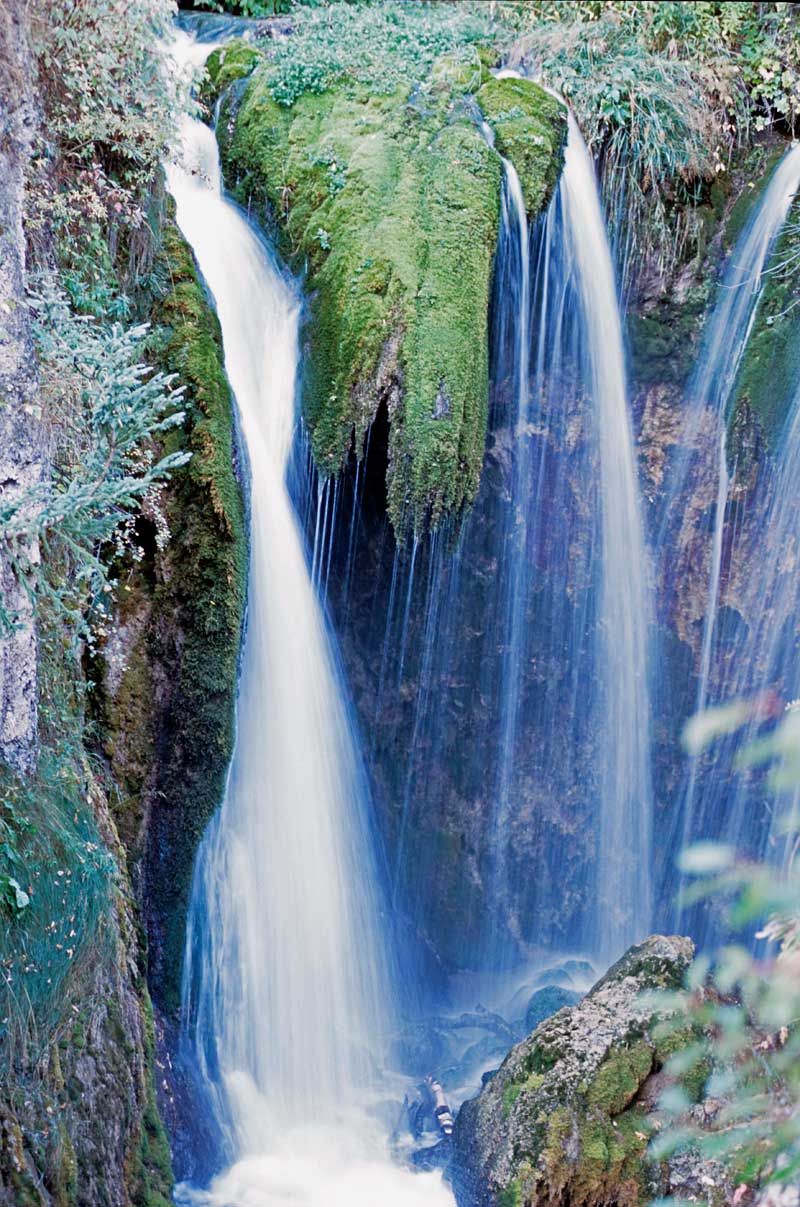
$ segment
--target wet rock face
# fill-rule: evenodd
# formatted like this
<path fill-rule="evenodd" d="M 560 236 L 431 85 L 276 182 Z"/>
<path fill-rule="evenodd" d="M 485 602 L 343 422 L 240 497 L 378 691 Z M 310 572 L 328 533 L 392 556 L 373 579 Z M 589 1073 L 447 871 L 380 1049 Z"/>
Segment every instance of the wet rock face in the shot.
<path fill-rule="evenodd" d="M 113 808 L 148 931 L 148 980 L 156 1006 L 175 1017 L 179 1005 L 184 936 L 194 856 L 206 826 L 221 801 L 234 737 L 234 708 L 248 560 L 243 491 L 231 393 L 224 374 L 218 325 L 206 298 L 189 249 L 171 220 L 163 228 L 159 264 L 172 286 L 153 311 L 155 353 L 165 371 L 179 375 L 188 416 L 183 428 L 171 436 L 176 446 L 192 452 L 191 462 L 165 488 L 162 498 L 170 538 L 162 547 L 141 519 L 138 532 L 146 556 L 127 573 L 127 590 L 117 604 L 114 631 L 104 651 L 101 692 L 95 694 L 104 736 L 104 751 L 120 791 Z"/>
<path fill-rule="evenodd" d="M 655 936 L 630 949 L 576 1006 L 562 1008 L 510 1051 L 502 1066 L 477 1097 L 461 1106 L 454 1134 L 454 1183 L 459 1207 L 596 1207 L 608 1203 L 638 1207 L 660 1192 L 661 1171 L 648 1165 L 645 1152 L 652 1129 L 644 1096 L 647 1081 L 657 1073 L 665 1057 L 652 1033 L 657 1016 L 652 1005 L 642 998 L 643 991 L 680 987 L 695 951 L 689 938 Z"/>
<path fill-rule="evenodd" d="M 376 424 L 359 481 L 360 496 L 355 518 L 348 511 L 353 479 L 339 492 L 346 504 L 329 528 L 334 534 L 329 590 L 348 681 L 365 736 L 375 805 L 401 903 L 408 911 L 417 950 L 423 945 L 445 969 L 503 962 L 505 946 L 529 957 L 550 945 L 561 951 L 580 946 L 591 883 L 599 740 L 594 728 L 575 719 L 591 698 L 589 677 L 594 629 L 590 614 L 593 583 L 587 531 L 591 515 L 573 464 L 584 463 L 586 438 L 572 412 L 557 436 L 530 429 L 517 441 L 506 421 L 496 423 L 490 436 L 478 498 L 462 529 L 439 534 L 399 553 L 381 513 L 381 430 Z M 504 820 L 508 828 L 507 877 L 494 875 L 493 824 L 498 811 L 504 692 L 509 660 L 504 580 L 511 560 L 506 544 L 515 460 L 522 440 L 546 474 L 540 521 L 530 538 L 531 590 L 526 594 L 524 622 L 526 653 L 519 661 L 519 717 L 515 757 Z M 570 509 L 570 543 L 562 535 L 564 509 Z"/>
<path fill-rule="evenodd" d="M 22 4 L 12 0 L 0 10 L 0 219 L 0 502 L 21 497 L 39 482 L 43 471 L 44 439 L 37 408 L 37 379 L 28 312 L 24 304 L 25 244 L 23 226 L 24 179 L 35 122 L 35 107 L 31 83 L 32 71 Z M 8 548 L 0 547 L 0 593 L 4 610 L 16 620 L 16 630 L 8 634 L 0 626 L 0 757 L 11 767 L 22 772 L 30 770 L 34 757 L 37 723 L 36 692 L 36 643 L 31 600 L 13 571 Z M 40 553 L 35 545 L 15 552 L 25 560 L 36 562 Z"/>

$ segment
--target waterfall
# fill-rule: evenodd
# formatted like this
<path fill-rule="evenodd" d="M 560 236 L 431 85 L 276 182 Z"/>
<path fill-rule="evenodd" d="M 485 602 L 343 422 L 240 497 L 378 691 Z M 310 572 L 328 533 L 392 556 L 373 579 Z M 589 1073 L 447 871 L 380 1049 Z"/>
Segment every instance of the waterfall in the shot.
<path fill-rule="evenodd" d="M 784 154 L 737 242 L 724 272 L 719 298 L 710 319 L 688 395 L 688 410 L 683 438 L 684 448 L 676 466 L 664 506 L 660 548 L 673 549 L 669 533 L 676 503 L 682 501 L 690 476 L 698 468 L 698 439 L 710 429 L 714 454 L 712 474 L 716 481 L 708 559 L 707 587 L 695 704 L 696 711 L 703 711 L 709 705 L 722 580 L 724 540 L 730 483 L 728 465 L 727 430 L 730 403 L 762 293 L 770 258 L 800 183 L 800 146 L 795 145 Z M 679 847 L 705 835 L 705 827 L 713 821 L 708 800 L 698 799 L 706 791 L 699 786 L 697 762 L 691 764 L 684 796 Z M 742 666 L 733 674 L 736 682 L 727 684 L 727 694 L 748 690 L 748 675 Z M 758 654 L 744 649 L 740 655 L 748 666 Z M 710 789 L 713 795 L 719 791 L 719 785 Z M 677 576 L 681 577 L 681 565 L 677 563 Z"/>
<path fill-rule="evenodd" d="M 234 1165 L 205 1192 L 184 1188 L 185 1202 L 238 1206 L 288 1200 L 304 1205 L 441 1204 L 452 1202 L 436 1174 L 415 1175 L 390 1165 L 382 1138 L 371 1116 L 383 1033 L 390 1024 L 391 980 L 381 932 L 381 906 L 368 829 L 369 797 L 330 638 L 313 585 L 301 531 L 285 481 L 294 434 L 300 299 L 269 251 L 239 211 L 222 196 L 215 134 L 199 121 L 185 120 L 182 162 L 167 173 L 180 227 L 192 247 L 220 319 L 226 370 L 239 410 L 250 470 L 251 556 L 248 609 L 237 712 L 237 740 L 224 802 L 202 842 L 197 858 L 187 940 L 184 1011 L 194 1022 L 197 1059 L 211 1093 Z M 179 36 L 177 55 L 181 61 L 200 58 L 196 44 Z"/>
<path fill-rule="evenodd" d="M 507 163 L 500 259 L 507 265 L 502 306 L 512 310 L 509 321 L 516 335 L 510 346 L 515 394 L 517 448 L 507 548 L 509 558 L 507 633 L 502 690 L 498 802 L 494 831 L 496 898 L 501 896 L 514 800 L 514 781 L 526 646 L 526 606 L 537 544 L 548 539 L 543 526 L 547 465 L 535 455 L 526 427 L 559 426 L 565 398 L 571 390 L 580 394 L 593 448 L 585 468 L 584 489 L 600 515 L 590 539 L 599 568 L 594 606 L 594 646 L 578 678 L 595 687 L 591 720 L 598 737 L 595 887 L 597 928 L 587 927 L 587 941 L 599 956 L 613 958 L 649 927 L 652 793 L 649 759 L 650 725 L 647 648 L 651 618 L 646 553 L 640 514 L 632 432 L 628 412 L 621 323 L 610 251 L 592 162 L 575 119 L 570 115 L 563 174 L 540 236 L 534 286 L 535 332 L 531 328 L 529 232 L 517 172 Z M 564 591 L 570 578 L 560 550 L 553 543 L 548 567 L 557 590 Z M 565 650 L 567 660 L 582 660 L 583 633 L 576 627 Z M 551 608 L 543 621 L 560 631 L 562 616 Z M 566 546 L 571 541 L 568 529 L 561 534 Z M 554 631 L 550 641 L 559 641 L 563 633 Z"/>
<path fill-rule="evenodd" d="M 594 721 L 598 735 L 597 893 L 595 951 L 613 959 L 632 941 L 648 933 L 651 913 L 650 881 L 652 804 L 648 670 L 648 644 L 651 619 L 648 561 L 641 520 L 633 436 L 628 409 L 622 329 L 611 257 L 593 164 L 574 117 L 570 116 L 564 167 L 555 204 L 561 221 L 546 225 L 546 240 L 557 232 L 558 245 L 544 248 L 541 270 L 540 341 L 536 354 L 537 372 L 542 380 L 542 407 L 551 410 L 560 405 L 565 385 L 559 343 L 572 322 L 573 383 L 585 393 L 596 477 L 594 504 L 600 511 L 594 554 L 600 566 L 593 655 Z"/>
<path fill-rule="evenodd" d="M 499 906 L 506 897 L 505 883 L 508 877 L 507 856 L 510 839 L 510 818 L 514 796 L 514 779 L 521 686 L 518 668 L 524 655 L 526 586 L 527 580 L 524 554 L 511 559 L 506 613 L 507 635 L 504 644 L 504 689 L 501 694 L 498 793 L 491 847 L 490 896 Z M 529 419 L 530 401 L 531 284 L 530 265 L 530 236 L 521 182 L 512 162 L 503 158 L 504 175 L 502 199 L 500 243 L 498 258 L 504 269 L 505 304 L 513 310 L 512 372 L 515 419 L 518 432 Z M 524 550 L 527 544 L 527 510 L 518 497 L 514 500 L 517 549 Z M 523 441 L 517 466 L 516 483 L 529 480 L 528 443 Z M 490 943 L 502 947 L 502 927 L 495 923 L 490 930 Z"/>
<path fill-rule="evenodd" d="M 759 573 L 740 586 L 739 604 L 751 623 L 729 635 L 730 653 L 720 671 L 722 701 L 752 700 L 751 714 L 744 726 L 726 741 L 716 744 L 702 759 L 692 761 L 690 784 L 694 809 L 691 818 L 684 820 L 684 841 L 713 840 L 727 844 L 743 858 L 765 860 L 779 870 L 792 855 L 779 821 L 800 804 L 800 794 L 793 785 L 784 792 L 772 785 L 763 767 L 738 766 L 739 756 L 758 741 L 787 708 L 797 709 L 797 686 L 800 681 L 800 573 L 800 513 L 796 501 L 796 488 L 800 472 L 800 393 L 798 389 L 785 420 L 774 462 L 761 476 L 757 495 L 751 506 L 750 532 L 739 537 L 750 554 L 756 539 L 759 557 Z M 678 902 L 678 920 L 702 946 L 731 934 L 729 917 L 705 904 L 686 906 Z M 716 621 L 722 640 L 726 626 Z"/>

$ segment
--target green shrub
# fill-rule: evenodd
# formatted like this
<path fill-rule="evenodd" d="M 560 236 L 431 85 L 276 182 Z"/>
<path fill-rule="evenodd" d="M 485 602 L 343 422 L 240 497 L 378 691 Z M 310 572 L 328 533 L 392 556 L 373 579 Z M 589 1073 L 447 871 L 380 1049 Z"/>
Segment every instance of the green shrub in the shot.
<path fill-rule="evenodd" d="M 352 82 L 378 95 L 389 95 L 402 85 L 425 80 L 437 56 L 452 53 L 465 60 L 477 57 L 476 44 L 489 39 L 496 31 L 485 5 L 460 4 L 456 5 L 378 4 L 366 7 L 340 2 L 317 8 L 306 8 L 295 11 L 292 38 L 278 41 L 268 50 L 273 66 L 269 87 L 276 102 L 289 108 L 303 93 L 320 94 L 339 81 Z"/>
<path fill-rule="evenodd" d="M 620 216 L 611 215 L 634 233 L 635 251 L 643 257 L 657 250 L 664 268 L 672 264 L 680 248 L 681 210 L 707 196 L 711 182 L 726 172 L 732 152 L 752 131 L 780 121 L 793 130 L 800 112 L 800 20 L 796 5 L 743 3 L 651 3 L 646 0 L 563 3 L 558 0 L 536 0 L 523 4 L 500 1 L 497 11 L 522 38 L 517 49 L 572 106 L 595 157 L 602 163 L 608 200 L 624 199 Z"/>
<path fill-rule="evenodd" d="M 88 240 L 102 240 L 112 261 L 139 260 L 152 239 L 148 210 L 164 157 L 175 136 L 183 86 L 163 51 L 177 6 L 172 0 L 31 0 L 28 14 L 33 56 L 38 70 L 37 93 L 45 119 L 37 126 L 25 220 L 35 263 L 51 263 L 53 244 L 62 262 L 82 257 Z"/>

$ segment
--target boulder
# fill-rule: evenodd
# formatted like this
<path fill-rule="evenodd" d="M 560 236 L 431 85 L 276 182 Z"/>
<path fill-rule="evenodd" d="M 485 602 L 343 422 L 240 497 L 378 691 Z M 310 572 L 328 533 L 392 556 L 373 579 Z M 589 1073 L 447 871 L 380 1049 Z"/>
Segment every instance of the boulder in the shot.
<path fill-rule="evenodd" d="M 578 1004 L 561 1008 L 512 1049 L 497 1074 L 487 1082 L 477 1097 L 463 1104 L 455 1123 L 453 1180 L 459 1207 L 598 1207 L 612 1203 L 617 1207 L 642 1207 L 661 1192 L 660 1170 L 647 1161 L 646 1151 L 652 1127 L 646 1104 L 638 1101 L 646 1081 L 659 1070 L 668 1053 L 661 1050 L 653 1031 L 659 1016 L 644 991 L 680 988 L 694 953 L 690 938 L 653 936 L 628 951 Z"/>

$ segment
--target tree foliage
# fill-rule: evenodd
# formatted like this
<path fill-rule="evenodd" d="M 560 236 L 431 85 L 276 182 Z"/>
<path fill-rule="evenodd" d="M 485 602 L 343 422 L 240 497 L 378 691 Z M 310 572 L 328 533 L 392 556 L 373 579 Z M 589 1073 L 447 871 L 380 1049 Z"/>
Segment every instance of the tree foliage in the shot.
<path fill-rule="evenodd" d="M 147 236 L 147 211 L 163 158 L 174 137 L 180 86 L 161 47 L 177 8 L 171 0 L 32 0 L 29 13 L 32 49 L 38 69 L 38 91 L 44 113 L 32 162 L 26 221 L 27 233 L 42 262 L 54 246 L 67 261 L 88 240 L 107 244 L 113 261 L 121 243 L 127 253 L 135 252 L 138 237 Z"/>
<path fill-rule="evenodd" d="M 158 455 L 158 439 L 169 429 L 182 423 L 181 389 L 173 389 L 171 378 L 152 371 L 142 358 L 147 325 L 125 327 L 116 322 L 106 322 L 75 313 L 63 292 L 51 286 L 30 301 L 41 364 L 42 416 L 55 452 L 51 475 L 27 493 L 0 500 L 0 531 L 10 559 L 37 599 L 44 593 L 58 598 L 80 634 L 85 633 L 81 619 L 88 604 L 102 593 L 108 579 L 101 550 L 110 539 L 124 540 L 136 510 L 143 504 L 157 510 L 156 485 L 189 459 L 186 452 Z M 49 569 L 56 564 L 58 583 L 50 583 Z M 13 625 L 13 620 L 0 606 L 0 620 Z M 29 550 L 39 548 L 43 557 L 32 562 Z"/>

